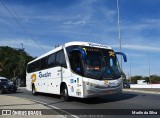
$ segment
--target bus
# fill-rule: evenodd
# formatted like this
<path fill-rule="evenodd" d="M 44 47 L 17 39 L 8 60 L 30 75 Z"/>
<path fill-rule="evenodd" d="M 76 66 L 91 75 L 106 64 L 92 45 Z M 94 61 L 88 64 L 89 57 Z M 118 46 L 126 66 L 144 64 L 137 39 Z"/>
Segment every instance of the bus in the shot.
<path fill-rule="evenodd" d="M 126 55 L 121 52 L 115 52 L 111 47 L 101 44 L 94 43 L 88 42 L 69 42 L 52 50 L 37 58 L 27 64 L 26 75 L 26 88 L 28 91 L 32 91 L 32 94 L 35 95 L 40 92 L 41 93 L 47 93 L 61 95 L 64 101 L 69 101 L 70 97 L 87 98 L 103 96 L 112 94 L 121 93 L 123 85 L 121 76 L 122 72 L 118 60 L 117 55 L 121 55 L 126 63 L 127 60 Z"/>

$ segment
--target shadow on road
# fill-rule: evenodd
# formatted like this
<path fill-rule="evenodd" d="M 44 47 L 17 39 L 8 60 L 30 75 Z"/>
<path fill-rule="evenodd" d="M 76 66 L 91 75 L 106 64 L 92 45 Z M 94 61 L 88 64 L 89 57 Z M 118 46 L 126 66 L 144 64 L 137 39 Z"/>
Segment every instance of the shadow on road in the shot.
<path fill-rule="evenodd" d="M 71 102 L 72 101 L 81 102 L 81 103 L 90 104 L 96 104 L 107 103 L 112 102 L 125 100 L 133 98 L 139 95 L 135 94 L 121 93 L 123 94 L 114 95 L 110 95 L 102 97 L 90 98 L 83 99 L 77 98 L 72 98 Z"/>
<path fill-rule="evenodd" d="M 121 94 L 109 95 L 101 97 L 91 98 L 83 98 L 85 99 L 72 97 L 71 98 L 70 102 L 77 102 L 85 104 L 99 104 L 108 103 L 112 102 L 125 100 L 134 98 L 135 97 L 139 95 L 135 93 L 123 93 Z M 61 100 L 59 95 L 49 94 L 43 93 L 39 93 L 37 94 L 39 95 L 35 96 L 34 97 L 35 99 L 40 97 L 44 97 L 44 99 L 47 98 L 54 98 L 55 102 L 51 103 L 49 103 L 50 105 L 64 102 L 65 101 Z M 22 98 L 26 97 L 25 98 L 33 99 L 33 94 L 32 96 L 31 94 L 32 93 L 24 90 L 20 90 L 18 91 L 17 92 L 17 93 L 6 94 L 4 95 L 10 96 L 14 96 Z"/>
<path fill-rule="evenodd" d="M 96 104 L 107 103 L 112 102 L 125 100 L 133 98 L 139 95 L 135 94 L 129 93 L 121 93 L 123 94 L 111 95 L 101 97 L 91 98 L 86 98 L 82 99 L 84 98 L 79 98 L 71 97 L 70 103 L 71 102 L 78 102 L 86 104 Z M 39 93 L 38 96 L 48 97 L 60 99 L 60 96 L 59 95 L 49 94 L 43 93 Z M 62 100 L 57 103 L 63 102 L 65 101 Z M 57 102 L 55 103 L 50 103 L 52 104 L 56 104 Z"/>

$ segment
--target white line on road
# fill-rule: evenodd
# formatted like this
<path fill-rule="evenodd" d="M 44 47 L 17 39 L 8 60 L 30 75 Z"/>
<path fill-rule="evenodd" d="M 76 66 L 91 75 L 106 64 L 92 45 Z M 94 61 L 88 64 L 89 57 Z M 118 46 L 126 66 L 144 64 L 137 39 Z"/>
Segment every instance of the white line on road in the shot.
<path fill-rule="evenodd" d="M 56 107 L 52 105 L 48 105 L 47 103 L 35 100 L 31 99 L 29 99 L 25 98 L 25 99 L 30 100 L 34 102 L 36 102 L 42 104 L 46 106 L 48 106 L 52 108 L 56 109 L 62 112 L 68 114 L 66 115 L 71 115 L 71 118 L 79 118 L 79 117 L 68 112 L 60 109 L 61 108 Z M 61 115 L 59 116 L 62 117 L 67 118 L 65 116 Z"/>

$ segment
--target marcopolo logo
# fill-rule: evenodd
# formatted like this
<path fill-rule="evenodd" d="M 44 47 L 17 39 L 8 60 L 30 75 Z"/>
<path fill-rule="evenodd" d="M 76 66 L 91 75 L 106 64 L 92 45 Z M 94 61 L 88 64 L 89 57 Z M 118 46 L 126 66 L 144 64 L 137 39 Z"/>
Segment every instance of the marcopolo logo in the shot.
<path fill-rule="evenodd" d="M 52 76 L 51 75 L 51 73 L 49 72 L 44 73 L 44 74 L 41 72 L 39 72 L 39 78 L 48 77 Z"/>
<path fill-rule="evenodd" d="M 100 44 L 89 43 L 89 46 L 94 47 L 101 47 L 108 48 L 108 46 Z"/>

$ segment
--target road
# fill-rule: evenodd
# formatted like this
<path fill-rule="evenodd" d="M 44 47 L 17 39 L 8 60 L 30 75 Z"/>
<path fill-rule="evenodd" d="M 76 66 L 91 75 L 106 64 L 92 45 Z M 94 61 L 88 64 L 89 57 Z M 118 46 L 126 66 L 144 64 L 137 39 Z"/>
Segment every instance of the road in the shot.
<path fill-rule="evenodd" d="M 116 112 L 115 114 L 118 112 L 119 115 L 108 115 L 107 114 L 102 116 L 96 115 L 90 115 L 90 117 L 103 117 L 105 116 L 112 117 L 116 118 L 117 116 L 119 118 L 121 113 L 120 112 L 122 111 L 116 111 L 118 109 L 123 111 L 126 110 L 126 114 L 128 109 L 134 109 L 138 111 L 142 109 L 160 109 L 160 95 L 149 94 L 133 92 L 123 92 L 122 94 L 116 95 L 107 96 L 98 98 L 99 99 L 87 99 L 71 98 L 73 99 L 69 102 L 65 102 L 56 95 L 46 94 L 39 94 L 36 96 L 34 96 L 30 93 L 32 92 L 27 91 L 23 88 L 19 89 L 16 94 L 5 94 L 8 96 L 15 96 L 21 98 L 30 99 L 45 105 L 46 106 L 53 109 L 54 108 L 64 109 L 66 111 L 74 115 L 77 115 L 78 112 L 83 113 L 84 111 L 84 114 L 87 112 L 91 113 L 99 112 L 101 108 L 101 110 L 106 112 L 108 110 L 107 109 L 112 111 L 109 112 Z M 138 117 L 142 117 L 149 118 L 159 117 L 159 115 L 138 115 Z M 137 118 L 137 115 L 123 115 L 123 112 L 121 116 L 122 117 L 132 117 Z M 87 118 L 86 115 L 82 115 L 81 116 L 81 117 L 85 117 Z M 113 110 L 111 109 L 117 109 L 115 110 Z"/>

